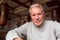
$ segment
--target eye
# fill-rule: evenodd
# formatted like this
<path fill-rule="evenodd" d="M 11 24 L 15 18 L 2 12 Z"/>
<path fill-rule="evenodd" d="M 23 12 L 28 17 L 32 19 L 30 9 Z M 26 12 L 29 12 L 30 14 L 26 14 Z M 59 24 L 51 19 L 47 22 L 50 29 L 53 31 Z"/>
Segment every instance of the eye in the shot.
<path fill-rule="evenodd" d="M 43 13 L 38 13 L 38 15 L 41 15 Z"/>
<path fill-rule="evenodd" d="M 35 14 L 32 14 L 32 16 L 35 16 Z"/>

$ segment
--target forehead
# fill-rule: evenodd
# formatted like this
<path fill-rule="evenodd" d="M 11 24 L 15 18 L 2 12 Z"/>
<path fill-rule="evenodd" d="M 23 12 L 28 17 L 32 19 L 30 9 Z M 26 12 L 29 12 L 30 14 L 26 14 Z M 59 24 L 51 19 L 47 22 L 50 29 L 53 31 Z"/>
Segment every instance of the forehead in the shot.
<path fill-rule="evenodd" d="M 44 10 L 41 8 L 32 8 L 30 11 L 30 13 L 35 13 L 42 12 Z"/>

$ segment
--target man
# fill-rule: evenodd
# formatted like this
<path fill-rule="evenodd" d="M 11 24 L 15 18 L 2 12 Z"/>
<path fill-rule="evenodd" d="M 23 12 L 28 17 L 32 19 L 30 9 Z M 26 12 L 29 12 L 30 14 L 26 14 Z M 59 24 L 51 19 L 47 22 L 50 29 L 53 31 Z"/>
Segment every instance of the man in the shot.
<path fill-rule="evenodd" d="M 15 29 L 8 32 L 6 36 L 6 40 L 23 40 L 23 38 L 27 37 L 27 40 L 60 40 L 60 24 L 55 21 L 44 21 L 45 15 L 44 11 L 41 5 L 37 4 L 34 4 L 30 6 L 29 11 L 32 21 L 33 22 L 28 22 L 18 28 Z"/>

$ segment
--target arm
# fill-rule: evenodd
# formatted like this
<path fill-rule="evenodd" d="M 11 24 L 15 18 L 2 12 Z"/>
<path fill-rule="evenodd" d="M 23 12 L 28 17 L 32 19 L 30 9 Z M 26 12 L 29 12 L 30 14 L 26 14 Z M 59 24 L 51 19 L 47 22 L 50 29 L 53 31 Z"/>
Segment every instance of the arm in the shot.
<path fill-rule="evenodd" d="M 15 38 L 12 40 L 24 40 L 21 38 Z"/>
<path fill-rule="evenodd" d="M 60 40 L 60 23 L 56 22 L 54 24 L 56 35 L 56 40 Z"/>
<path fill-rule="evenodd" d="M 6 40 L 14 40 L 12 39 L 17 40 L 19 40 L 17 39 L 23 40 L 21 39 L 25 37 L 23 36 L 26 35 L 27 31 L 27 23 L 23 25 L 18 28 L 14 29 L 15 30 L 11 30 L 7 33 L 6 38 Z M 23 34 L 24 34 L 25 35 L 21 35 Z"/>

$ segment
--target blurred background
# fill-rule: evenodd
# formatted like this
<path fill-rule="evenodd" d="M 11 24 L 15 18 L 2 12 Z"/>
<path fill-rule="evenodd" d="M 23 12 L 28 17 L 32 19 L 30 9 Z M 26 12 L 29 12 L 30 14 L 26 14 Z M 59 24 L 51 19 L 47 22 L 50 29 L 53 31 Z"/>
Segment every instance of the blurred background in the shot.
<path fill-rule="evenodd" d="M 44 8 L 46 15 L 46 19 L 44 20 L 51 20 L 56 21 L 60 23 L 60 11 L 59 13 L 60 7 L 60 0 L 0 0 L 0 40 L 5 40 L 6 33 L 10 30 L 14 29 L 18 27 L 27 22 L 30 22 L 31 20 L 31 18 L 30 18 L 28 10 L 30 5 L 36 3 L 37 3 L 41 4 Z"/>

